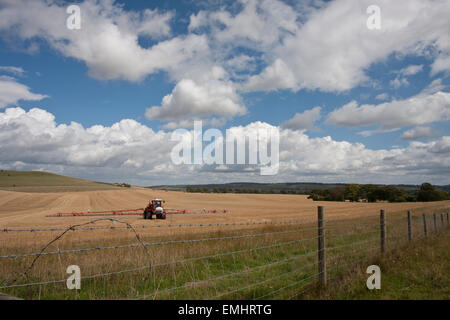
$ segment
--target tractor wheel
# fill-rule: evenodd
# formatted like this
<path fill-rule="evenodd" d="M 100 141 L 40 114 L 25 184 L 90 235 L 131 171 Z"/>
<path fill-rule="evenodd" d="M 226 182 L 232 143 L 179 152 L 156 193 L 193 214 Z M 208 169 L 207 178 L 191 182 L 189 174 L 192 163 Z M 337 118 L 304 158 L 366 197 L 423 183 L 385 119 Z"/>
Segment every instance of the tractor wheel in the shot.
<path fill-rule="evenodd" d="M 166 219 L 166 213 L 164 213 L 161 215 L 161 219 Z"/>
<path fill-rule="evenodd" d="M 144 211 L 143 216 L 144 219 L 147 219 L 147 212 Z"/>

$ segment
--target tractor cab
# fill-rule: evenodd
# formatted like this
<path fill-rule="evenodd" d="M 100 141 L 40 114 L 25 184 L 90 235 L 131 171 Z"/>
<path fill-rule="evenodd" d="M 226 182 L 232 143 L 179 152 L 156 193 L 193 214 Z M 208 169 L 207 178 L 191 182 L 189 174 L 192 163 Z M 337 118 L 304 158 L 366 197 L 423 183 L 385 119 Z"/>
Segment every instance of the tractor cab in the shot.
<path fill-rule="evenodd" d="M 154 199 L 149 202 L 149 203 L 147 207 L 145 208 L 144 213 L 144 219 L 152 219 L 154 214 L 155 215 L 157 219 L 166 219 L 166 213 L 164 209 L 163 203 L 165 203 L 165 201 L 160 199 Z"/>
<path fill-rule="evenodd" d="M 162 206 L 163 200 L 157 199 L 155 199 L 150 202 L 151 203 L 153 207 L 158 208 L 162 208 Z"/>

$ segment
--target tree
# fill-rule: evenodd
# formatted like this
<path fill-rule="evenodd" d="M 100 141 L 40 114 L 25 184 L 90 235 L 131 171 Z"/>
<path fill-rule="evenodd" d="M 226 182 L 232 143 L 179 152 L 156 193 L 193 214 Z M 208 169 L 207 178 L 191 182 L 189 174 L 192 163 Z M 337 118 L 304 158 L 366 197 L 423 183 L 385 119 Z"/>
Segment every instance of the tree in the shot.
<path fill-rule="evenodd" d="M 424 202 L 437 201 L 444 200 L 446 199 L 446 195 L 442 194 L 443 193 L 437 190 L 436 190 L 434 186 L 429 183 L 423 183 L 420 188 L 420 189 L 417 194 L 417 201 Z"/>
<path fill-rule="evenodd" d="M 367 185 L 365 185 L 361 186 L 359 194 L 359 197 L 362 199 L 367 199 L 368 202 L 375 202 L 378 200 L 377 195 L 377 191 L 379 188 L 378 186 L 371 184 Z"/>
<path fill-rule="evenodd" d="M 360 186 L 356 184 L 350 184 L 346 186 L 344 193 L 344 198 L 353 202 L 357 201 L 359 200 L 359 196 Z"/>

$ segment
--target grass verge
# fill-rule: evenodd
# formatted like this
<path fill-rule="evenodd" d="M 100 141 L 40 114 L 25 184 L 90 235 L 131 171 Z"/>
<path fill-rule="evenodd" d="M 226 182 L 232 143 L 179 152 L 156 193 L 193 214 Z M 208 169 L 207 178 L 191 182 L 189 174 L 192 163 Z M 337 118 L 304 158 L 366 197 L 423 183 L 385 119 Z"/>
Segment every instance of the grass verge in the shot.
<path fill-rule="evenodd" d="M 302 296 L 303 299 L 373 300 L 395 300 L 399 299 L 408 300 L 431 300 L 450 299 L 450 229 L 447 228 L 437 235 L 428 238 L 393 250 L 387 253 L 385 257 L 377 257 L 364 263 L 360 263 L 349 269 L 338 274 L 334 281 L 331 281 L 325 290 L 315 290 Z M 366 281 L 369 275 L 364 272 L 371 263 L 380 266 L 381 272 L 381 290 L 367 290 Z"/>

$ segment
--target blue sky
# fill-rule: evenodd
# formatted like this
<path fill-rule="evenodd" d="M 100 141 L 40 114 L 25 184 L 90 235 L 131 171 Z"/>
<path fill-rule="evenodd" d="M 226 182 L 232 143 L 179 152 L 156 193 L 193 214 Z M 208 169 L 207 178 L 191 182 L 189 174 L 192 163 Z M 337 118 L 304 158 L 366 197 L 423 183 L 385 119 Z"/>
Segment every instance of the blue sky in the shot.
<path fill-rule="evenodd" d="M 368 1 L 323 1 L 306 1 L 250 0 L 233 2 L 221 1 L 80 1 L 76 2 L 10 1 L 0 0 L 0 122 L 3 138 L 0 156 L 0 165 L 6 169 L 45 170 L 105 181 L 123 180 L 142 185 L 165 183 L 251 181 L 297 181 L 403 183 L 420 183 L 426 180 L 438 183 L 449 183 L 450 120 L 450 41 L 448 16 L 450 1 L 379 1 L 381 26 L 379 30 L 369 30 L 366 25 Z M 206 125 L 224 130 L 234 127 L 246 128 L 256 123 L 282 129 L 280 145 L 280 173 L 271 179 L 235 170 L 212 172 L 201 167 L 171 166 L 168 138 L 174 128 L 190 128 L 194 120 L 203 120 Z M 81 9 L 81 30 L 67 30 L 65 9 L 75 2 Z M 141 153 L 162 148 L 158 143 L 166 146 L 158 160 L 149 160 Z M 53 152 L 55 156 L 30 150 L 27 139 Z M 148 132 L 148 139 L 136 136 L 133 130 Z M 99 125 L 104 129 L 101 134 L 88 128 Z M 132 120 L 125 129 L 120 126 L 126 118 Z M 112 150 L 119 139 L 122 146 Z M 330 160 L 315 161 L 317 156 Z M 7 114 L 7 109 L 15 109 L 15 113 Z"/>

